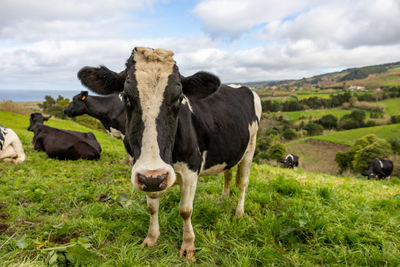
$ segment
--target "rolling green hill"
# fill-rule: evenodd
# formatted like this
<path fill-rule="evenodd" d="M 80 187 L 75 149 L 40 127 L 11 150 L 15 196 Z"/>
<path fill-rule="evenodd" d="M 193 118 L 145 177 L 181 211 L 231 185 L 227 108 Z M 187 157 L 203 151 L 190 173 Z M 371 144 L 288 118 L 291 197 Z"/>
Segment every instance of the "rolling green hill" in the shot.
<path fill-rule="evenodd" d="M 149 219 L 144 194 L 134 189 L 130 182 L 130 168 L 120 162 L 125 155 L 121 141 L 113 139 L 101 132 L 93 131 L 104 149 L 99 161 L 60 161 L 48 158 L 45 153 L 33 151 L 31 143 L 32 134 L 26 130 L 29 117 L 0 111 L 0 123 L 15 130 L 21 138 L 27 153 L 27 161 L 18 165 L 0 162 L 0 262 L 5 266 L 85 265 L 90 266 L 187 266 L 191 264 L 197 266 L 301 266 L 324 265 L 377 266 L 400 266 L 400 233 L 398 229 L 400 222 L 400 179 L 394 178 L 388 181 L 363 180 L 352 177 L 339 177 L 296 170 L 289 170 L 263 165 L 253 164 L 245 206 L 245 217 L 237 219 L 234 215 L 239 193 L 233 185 L 231 199 L 220 202 L 223 178 L 214 176 L 201 178 L 197 189 L 192 220 L 196 238 L 196 260 L 192 262 L 177 258 L 182 234 L 182 220 L 178 213 L 179 187 L 174 187 L 160 199 L 160 225 L 161 235 L 157 247 L 144 249 L 140 245 L 146 235 Z M 76 130 L 89 131 L 73 122 L 50 119 L 49 125 Z"/>

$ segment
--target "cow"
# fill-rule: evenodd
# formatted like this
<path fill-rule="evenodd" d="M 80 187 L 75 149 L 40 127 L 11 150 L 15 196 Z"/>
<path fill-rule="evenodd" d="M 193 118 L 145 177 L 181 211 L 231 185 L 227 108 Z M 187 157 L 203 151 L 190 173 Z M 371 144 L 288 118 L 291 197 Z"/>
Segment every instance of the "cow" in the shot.
<path fill-rule="evenodd" d="M 291 168 L 298 167 L 299 161 L 299 157 L 293 154 L 289 154 L 280 162 L 283 163 L 284 168 Z"/>
<path fill-rule="evenodd" d="M 121 92 L 127 113 L 126 132 L 124 144 L 134 159 L 131 175 L 131 181 L 136 188 L 146 193 L 147 205 L 150 215 L 149 232 L 141 245 L 150 247 L 155 246 L 160 235 L 158 217 L 160 197 L 174 184 L 179 184 L 181 191 L 181 197 L 179 205 L 179 213 L 183 220 L 183 238 L 178 257 L 186 255 L 188 259 L 194 257 L 195 249 L 194 241 L 195 237 L 191 221 L 194 197 L 199 176 L 225 173 L 222 198 L 229 197 L 229 192 L 233 166 L 238 165 L 237 183 L 240 187 L 240 194 L 235 216 L 240 217 L 244 215 L 244 207 L 245 193 L 248 186 L 250 169 L 256 143 L 256 137 L 261 115 L 261 103 L 257 94 L 246 87 L 232 88 L 222 84 L 217 76 L 207 72 L 198 72 L 191 76 L 185 77 L 181 75 L 173 57 L 173 52 L 168 50 L 136 47 L 127 61 L 125 70 L 117 74 L 104 66 L 96 67 L 83 67 L 77 74 L 83 85 L 96 93 L 103 94 Z"/>
<path fill-rule="evenodd" d="M 368 179 L 375 178 L 383 179 L 391 175 L 391 174 L 393 170 L 393 163 L 391 160 L 380 158 L 374 158 L 369 164 L 368 170 L 366 175 Z"/>
<path fill-rule="evenodd" d="M 22 144 L 16 133 L 11 129 L 10 128 L 6 128 L 0 125 L 0 160 L 2 160 L 15 163 L 20 163 L 24 161 L 25 161 L 26 157 Z"/>
<path fill-rule="evenodd" d="M 88 95 L 88 91 L 82 91 L 73 97 L 72 101 L 64 111 L 64 113 L 69 117 L 75 117 L 81 115 L 86 114 L 99 120 L 107 131 L 107 133 L 116 138 L 123 139 L 125 132 L 125 126 L 126 116 L 125 107 L 122 100 L 118 94 L 114 94 L 107 96 L 94 96 Z"/>
<path fill-rule="evenodd" d="M 34 135 L 32 142 L 35 151 L 45 151 L 50 158 L 56 158 L 62 160 L 70 159 L 71 160 L 76 160 L 80 158 L 91 160 L 96 160 L 100 158 L 101 148 L 94 134 L 90 132 L 86 133 L 68 130 L 54 128 L 43 124 L 45 120 L 48 121 L 50 117 L 45 117 L 40 113 L 32 113 L 30 117 L 30 124 L 28 128 L 29 131 L 33 131 Z"/>

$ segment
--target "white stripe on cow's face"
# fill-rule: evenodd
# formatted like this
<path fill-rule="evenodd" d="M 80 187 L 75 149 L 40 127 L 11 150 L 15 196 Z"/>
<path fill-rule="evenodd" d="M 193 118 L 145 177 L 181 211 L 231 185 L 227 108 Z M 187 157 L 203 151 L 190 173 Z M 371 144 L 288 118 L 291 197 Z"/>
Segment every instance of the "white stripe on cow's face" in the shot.
<path fill-rule="evenodd" d="M 139 99 L 142 110 L 142 120 L 144 124 L 144 128 L 142 140 L 141 153 L 139 157 L 136 161 L 132 169 L 132 181 L 135 187 L 139 188 L 136 174 L 150 171 L 169 172 L 169 177 L 168 188 L 175 182 L 175 174 L 172 166 L 163 161 L 160 156 L 160 151 L 157 136 L 157 129 L 156 120 L 160 112 L 160 108 L 163 102 L 164 92 L 168 84 L 168 76 L 172 74 L 175 63 L 172 57 L 173 55 L 172 51 L 158 49 L 154 50 L 149 48 L 137 48 L 134 54 L 135 68 L 135 76 L 137 83 L 137 89 L 139 93 Z"/>

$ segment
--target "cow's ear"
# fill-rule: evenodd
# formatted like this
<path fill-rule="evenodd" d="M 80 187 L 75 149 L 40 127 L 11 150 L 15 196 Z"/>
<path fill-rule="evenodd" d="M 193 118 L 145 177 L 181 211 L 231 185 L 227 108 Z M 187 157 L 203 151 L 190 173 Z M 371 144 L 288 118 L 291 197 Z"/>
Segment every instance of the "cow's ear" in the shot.
<path fill-rule="evenodd" d="M 100 66 L 99 68 L 89 67 L 85 67 L 80 70 L 77 75 L 82 84 L 91 90 L 97 93 L 105 95 L 114 93 L 122 91 L 124 88 L 125 76 L 126 78 L 125 71 L 117 73 L 110 70 L 104 66 Z"/>
<path fill-rule="evenodd" d="M 206 72 L 198 72 L 193 75 L 188 77 L 181 76 L 181 81 L 183 89 L 183 93 L 190 99 L 200 99 L 208 96 L 217 91 L 221 84 L 220 79 L 216 76 L 210 73 Z"/>
<path fill-rule="evenodd" d="M 43 117 L 44 121 L 47 121 L 53 116 L 51 115 L 47 117 Z"/>
<path fill-rule="evenodd" d="M 88 91 L 81 91 L 81 100 L 84 101 L 86 100 L 88 95 Z"/>

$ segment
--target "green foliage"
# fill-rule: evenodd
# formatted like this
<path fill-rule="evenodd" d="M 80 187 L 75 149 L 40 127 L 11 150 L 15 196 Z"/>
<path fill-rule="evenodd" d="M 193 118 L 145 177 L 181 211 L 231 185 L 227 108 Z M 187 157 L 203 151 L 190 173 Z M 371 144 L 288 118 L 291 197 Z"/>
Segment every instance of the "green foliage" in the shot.
<path fill-rule="evenodd" d="M 58 118 L 60 118 L 64 119 L 67 117 L 64 113 L 64 109 L 69 105 L 70 101 L 68 98 L 64 98 L 63 96 L 59 95 L 56 101 L 50 96 L 45 96 L 45 101 L 38 106 L 42 109 L 44 113 L 52 115 Z"/>
<path fill-rule="evenodd" d="M 268 159 L 267 152 L 273 141 L 273 139 L 271 136 L 267 135 L 268 136 L 262 136 L 260 133 L 257 137 L 256 148 L 254 155 L 254 161 L 258 163 L 259 163 L 263 160 L 267 160 Z"/>
<path fill-rule="evenodd" d="M 73 118 L 73 120 L 82 125 L 89 128 L 99 130 L 105 132 L 105 129 L 101 122 L 95 118 L 92 117 L 86 114 L 79 116 Z"/>
<path fill-rule="evenodd" d="M 156 246 L 152 248 L 144 248 L 139 245 L 146 238 L 149 219 L 145 194 L 134 189 L 130 181 L 130 168 L 120 162 L 126 155 L 122 142 L 114 139 L 99 131 L 93 131 L 104 150 L 99 161 L 60 161 L 48 158 L 44 152 L 34 152 L 31 144 L 32 134 L 26 130 L 30 117 L 0 112 L 0 122 L 18 132 L 27 154 L 27 161 L 18 165 L 0 162 L 0 213 L 9 215 L 0 217 L 0 222 L 9 224 L 9 228 L 0 234 L 0 256 L 1 266 L 223 266 L 400 266 L 400 235 L 396 232 L 400 223 L 400 179 L 366 181 L 349 177 L 338 177 L 322 174 L 304 172 L 300 169 L 295 171 L 263 165 L 252 164 L 245 205 L 245 217 L 235 219 L 235 211 L 240 193 L 232 184 L 230 198 L 221 202 L 220 195 L 223 185 L 222 177 L 212 176 L 199 178 L 194 204 L 192 222 L 196 237 L 196 260 L 192 262 L 177 257 L 182 239 L 182 221 L 178 210 L 180 195 L 179 187 L 175 186 L 160 198 L 159 218 L 161 235 Z M 48 122 L 51 126 L 82 131 L 90 130 L 72 121 L 54 119 Z"/>
<path fill-rule="evenodd" d="M 341 172 L 348 169 L 360 173 L 364 173 L 368 167 L 369 163 L 375 158 L 379 157 L 384 158 L 389 156 L 391 152 L 391 147 L 389 143 L 385 140 L 377 138 L 377 136 L 373 134 L 369 134 L 357 140 L 351 148 L 346 152 L 340 152 L 336 154 L 335 160 L 338 164 Z"/>
<path fill-rule="evenodd" d="M 286 155 L 286 148 L 284 144 L 278 142 L 270 146 L 267 152 L 268 159 L 275 160 L 279 162 L 283 159 L 282 158 Z"/>
<path fill-rule="evenodd" d="M 350 113 L 352 114 L 347 114 L 340 118 L 339 124 L 340 128 L 345 129 L 351 129 L 358 128 L 366 126 L 365 125 L 364 121 L 366 117 L 366 115 L 365 111 L 357 110 L 355 110 Z"/>
<path fill-rule="evenodd" d="M 392 115 L 391 118 L 391 123 L 395 124 L 396 123 L 400 123 L 400 115 Z"/>
<path fill-rule="evenodd" d="M 329 114 L 322 117 L 318 120 L 318 123 L 321 125 L 326 129 L 336 129 L 337 127 L 337 122 L 338 120 L 334 115 L 330 114 Z"/>
<path fill-rule="evenodd" d="M 282 133 L 282 137 L 286 139 L 287 140 L 291 140 L 297 137 L 296 131 L 292 129 L 288 128 L 286 128 Z"/>
<path fill-rule="evenodd" d="M 311 136 L 316 135 L 321 135 L 324 129 L 320 124 L 309 122 L 311 123 L 306 124 L 303 129 L 307 131 L 307 135 Z"/>
<path fill-rule="evenodd" d="M 395 154 L 400 154 L 400 137 L 393 137 L 388 140 L 389 144 L 390 143 L 392 151 Z"/>

